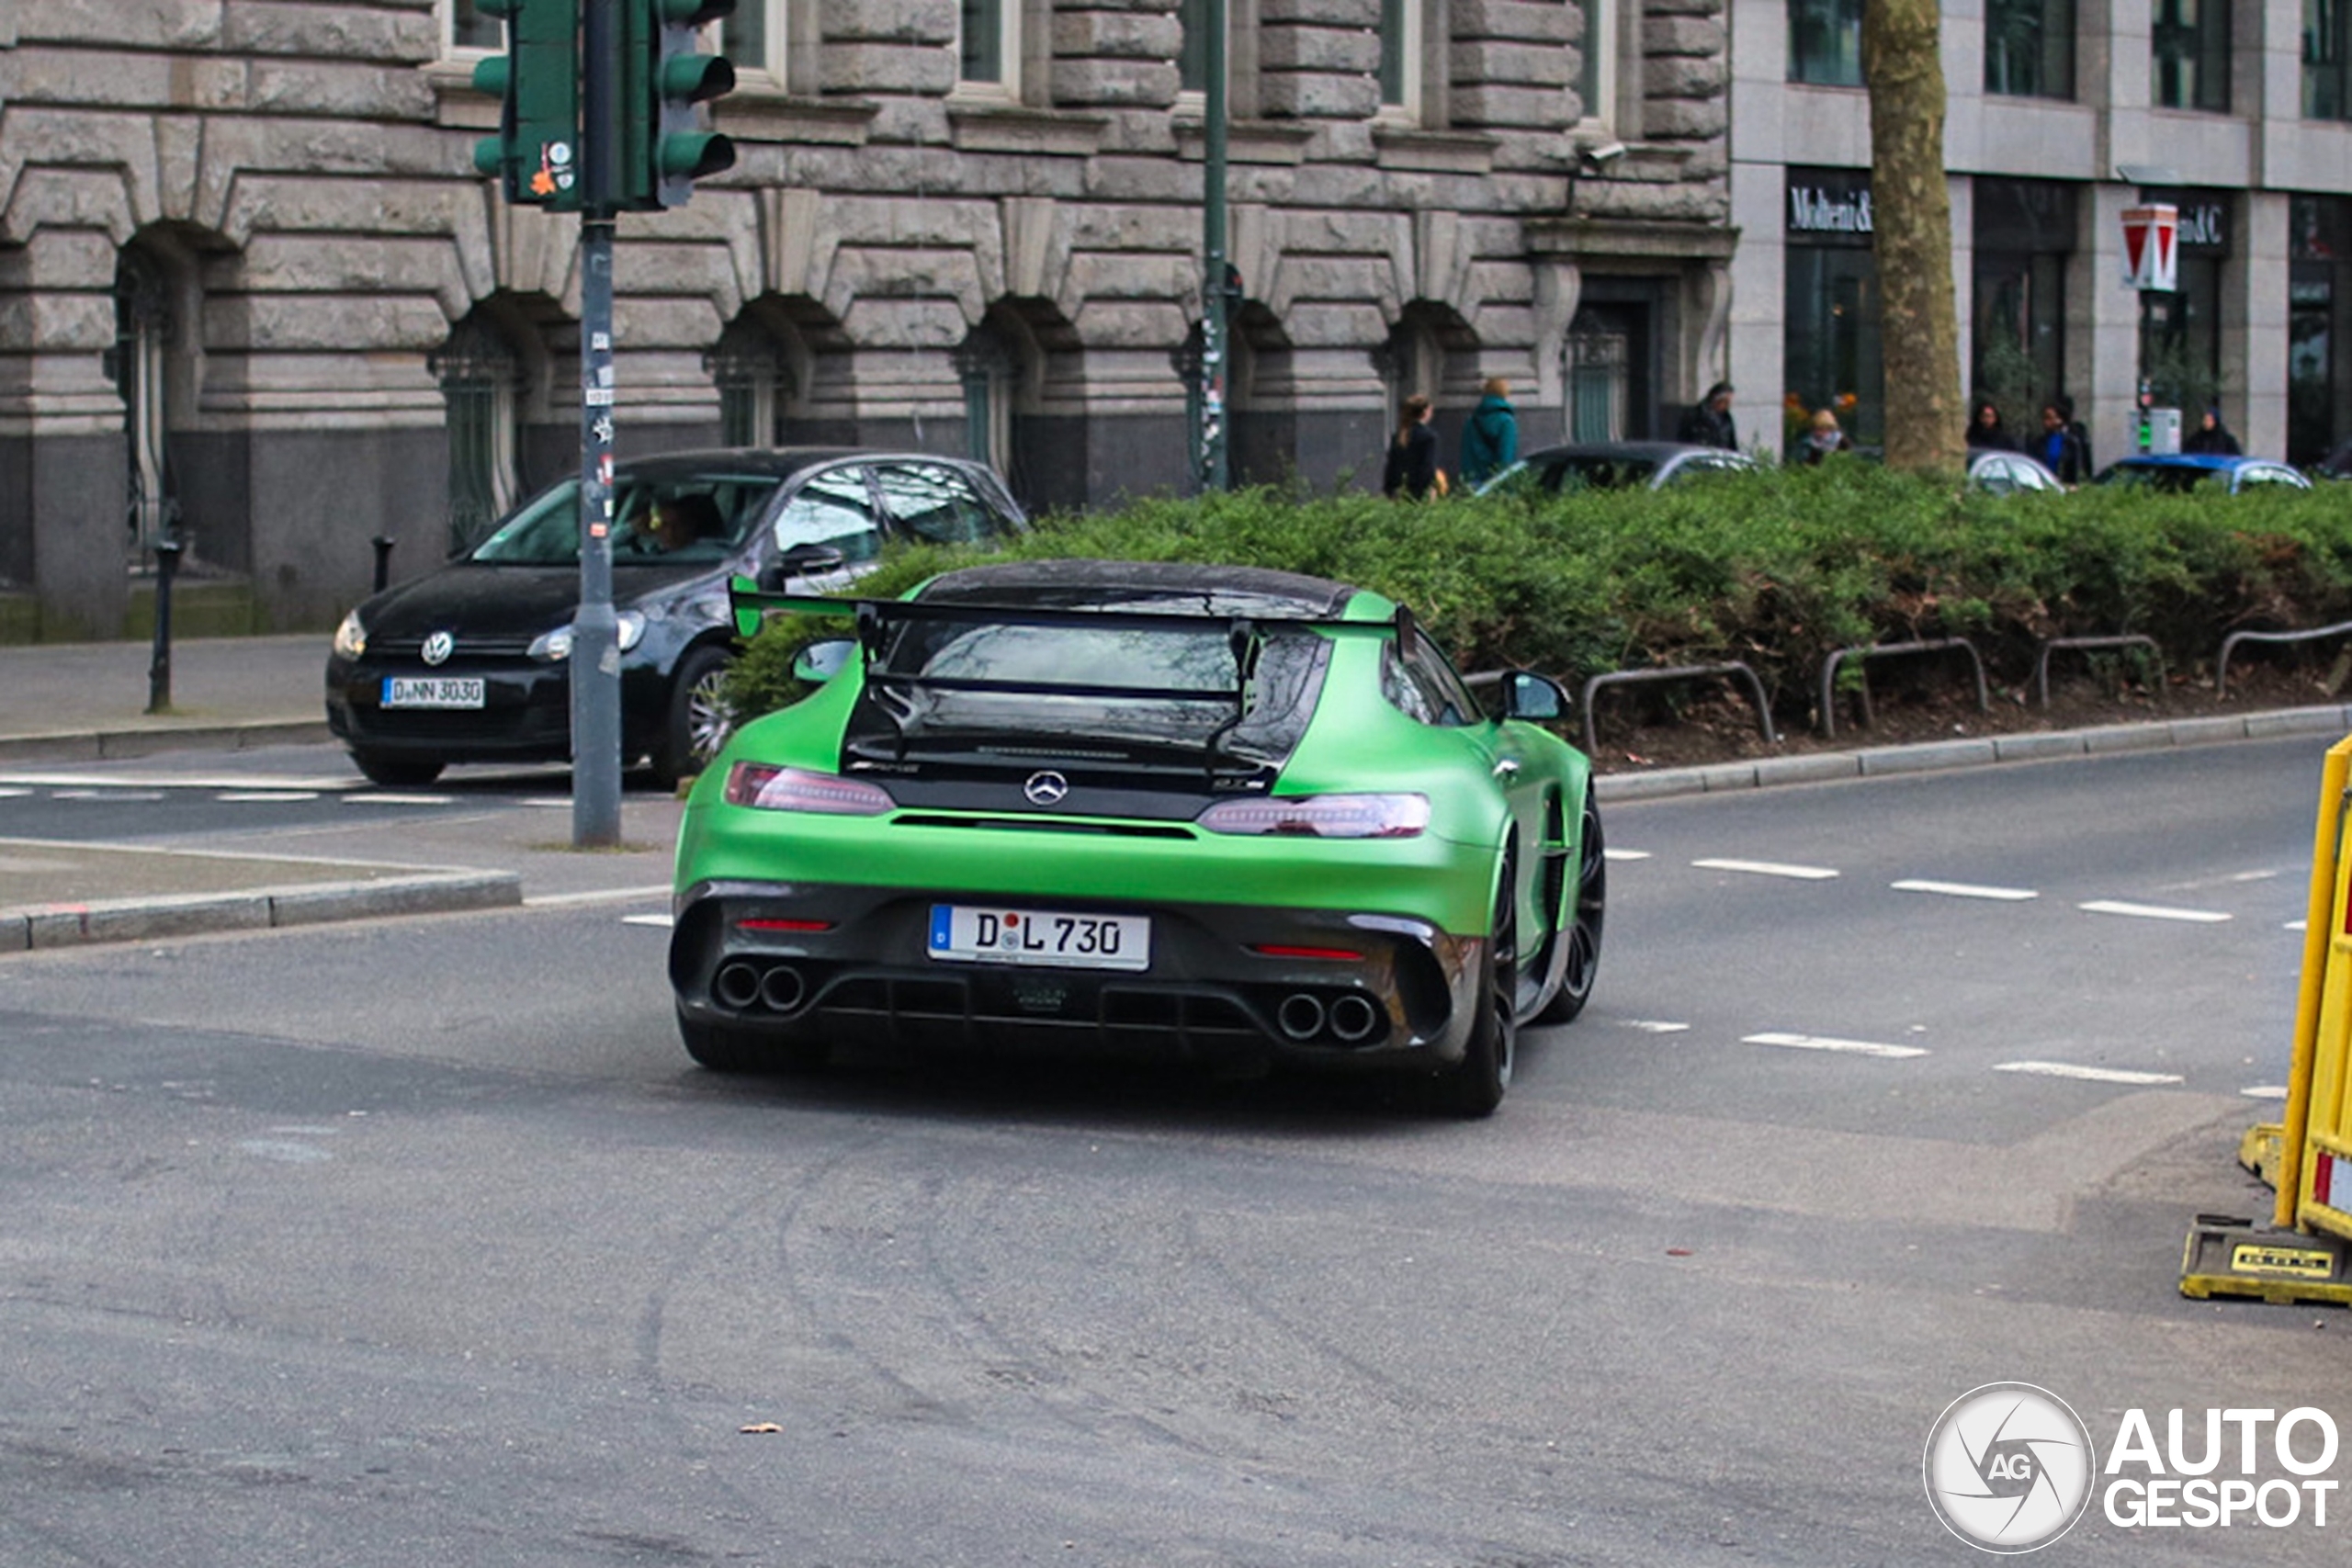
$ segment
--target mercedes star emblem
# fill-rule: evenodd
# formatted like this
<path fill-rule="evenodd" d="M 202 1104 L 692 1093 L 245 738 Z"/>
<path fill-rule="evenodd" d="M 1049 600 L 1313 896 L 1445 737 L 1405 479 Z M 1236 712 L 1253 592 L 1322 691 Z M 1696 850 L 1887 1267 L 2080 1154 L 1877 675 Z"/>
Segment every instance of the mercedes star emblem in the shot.
<path fill-rule="evenodd" d="M 429 665 L 438 666 L 446 661 L 454 652 L 455 641 L 453 634 L 445 630 L 433 632 L 424 641 L 421 651 L 424 661 Z"/>
<path fill-rule="evenodd" d="M 1066 778 L 1057 772 L 1044 771 L 1034 774 L 1024 783 L 1023 795 L 1031 804 L 1041 807 L 1050 807 L 1059 804 L 1069 794 L 1069 785 Z"/>

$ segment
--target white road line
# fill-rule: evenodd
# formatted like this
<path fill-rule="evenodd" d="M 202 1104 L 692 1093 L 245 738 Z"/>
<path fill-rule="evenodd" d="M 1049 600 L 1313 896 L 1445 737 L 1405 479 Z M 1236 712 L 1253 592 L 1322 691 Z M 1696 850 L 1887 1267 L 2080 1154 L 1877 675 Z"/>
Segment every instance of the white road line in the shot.
<path fill-rule="evenodd" d="M 214 798 L 218 803 L 284 803 L 311 801 L 320 798 L 320 792 L 293 790 L 243 790 L 220 792 Z"/>
<path fill-rule="evenodd" d="M 53 800 L 97 802 L 159 802 L 164 798 L 164 791 L 110 788 L 74 788 L 53 790 L 51 796 Z"/>
<path fill-rule="evenodd" d="M 2078 904 L 2078 908 L 2086 912 L 2192 923 L 2220 923 L 2231 920 L 2233 917 L 2227 912 L 2190 909 L 2116 900 L 2096 900 Z"/>
<path fill-rule="evenodd" d="M 1651 852 L 1629 849 L 1607 848 L 1604 852 L 1604 860 L 1609 861 L 1641 861 L 1652 858 Z"/>
<path fill-rule="evenodd" d="M 2284 929 L 2292 931 L 2305 931 L 2309 929 L 2307 919 L 2296 919 L 2285 923 Z"/>
<path fill-rule="evenodd" d="M 0 784 L 15 786 L 48 787 L 125 787 L 221 789 L 281 788 L 339 792 L 364 786 L 347 776 L 288 775 L 256 773 L 180 773 L 139 772 L 116 773 L 40 771 L 11 771 L 0 774 Z"/>
<path fill-rule="evenodd" d="M 570 893 L 543 895 L 525 897 L 524 903 L 526 908 L 557 908 L 633 900 L 668 899 L 673 889 L 667 884 L 621 888 L 608 888 Z"/>
<path fill-rule="evenodd" d="M 1996 1064 L 1992 1070 L 2083 1081 L 2144 1086 L 2181 1083 L 2184 1079 L 2181 1075 L 2097 1067 L 2067 1063 L 2042 1061 L 2020 1061 Z"/>
<path fill-rule="evenodd" d="M 1863 1041 L 1812 1036 L 1799 1033 L 1762 1032 L 1743 1037 L 1743 1043 L 1785 1048 L 1828 1052 L 1891 1059 L 1902 1059 L 1924 1056 L 1929 1054 L 1925 1048 Z"/>
<path fill-rule="evenodd" d="M 674 923 L 673 916 L 665 913 L 630 915 L 623 917 L 621 923 L 627 925 L 656 928 L 667 930 L 673 928 Z"/>
<path fill-rule="evenodd" d="M 528 807 L 556 809 L 571 809 L 574 803 L 571 796 L 538 796 L 523 798 L 518 804 Z"/>
<path fill-rule="evenodd" d="M 30 795 L 35 792 L 28 788 L 11 788 L 0 787 L 0 798 L 17 798 Z"/>
<path fill-rule="evenodd" d="M 2286 1100 L 2289 1093 L 2288 1087 L 2283 1085 L 2260 1085 L 2247 1087 L 2240 1090 L 2241 1097 L 2267 1100 Z"/>
<path fill-rule="evenodd" d="M 446 795 L 414 794 L 379 792 L 376 793 L 355 793 L 342 796 L 345 803 L 353 805 L 442 806 L 455 804 L 457 796 Z"/>
<path fill-rule="evenodd" d="M 1826 880 L 1838 877 L 1841 874 L 1834 869 L 1736 859 L 1708 858 L 1692 861 L 1692 867 L 1802 880 Z"/>
<path fill-rule="evenodd" d="M 2039 897 L 2037 890 L 1920 879 L 1905 879 L 1889 885 L 1894 890 L 1961 897 L 2001 901 L 2025 901 Z"/>
<path fill-rule="evenodd" d="M 1686 1022 L 1631 1019 L 1621 1021 L 1623 1026 L 1640 1032 L 1657 1034 L 1665 1034 L 1687 1032 L 1691 1026 Z"/>

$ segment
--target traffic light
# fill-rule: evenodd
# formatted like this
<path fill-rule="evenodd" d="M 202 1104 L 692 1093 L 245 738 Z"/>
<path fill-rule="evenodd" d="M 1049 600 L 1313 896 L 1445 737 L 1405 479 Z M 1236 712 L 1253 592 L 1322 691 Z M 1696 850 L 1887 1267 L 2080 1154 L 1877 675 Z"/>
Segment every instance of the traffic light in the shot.
<path fill-rule="evenodd" d="M 627 0 L 617 165 L 623 207 L 641 210 L 682 206 L 690 200 L 694 180 L 734 165 L 733 145 L 729 137 L 705 130 L 697 107 L 734 89 L 735 71 L 726 58 L 698 51 L 699 29 L 735 13 L 737 0 Z"/>
<path fill-rule="evenodd" d="M 473 85 L 501 99 L 500 134 L 476 142 L 473 163 L 481 173 L 499 178 L 509 202 L 574 211 L 581 206 L 580 113 L 581 90 L 577 0 L 476 0 L 481 12 L 505 18 L 509 53 L 481 60 L 473 70 Z"/>

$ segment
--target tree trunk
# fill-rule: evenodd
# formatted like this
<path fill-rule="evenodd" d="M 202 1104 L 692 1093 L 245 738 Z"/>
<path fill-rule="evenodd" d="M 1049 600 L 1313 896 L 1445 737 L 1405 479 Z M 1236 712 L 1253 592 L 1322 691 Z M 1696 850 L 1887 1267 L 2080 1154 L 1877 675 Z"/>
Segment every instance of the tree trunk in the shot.
<path fill-rule="evenodd" d="M 1939 54 L 1939 6 L 1932 0 L 1868 0 L 1863 8 L 1862 59 L 1871 110 L 1872 232 L 1882 293 L 1885 412 L 1885 461 L 1893 468 L 1919 472 L 1958 472 L 1964 460 L 1965 413 L 1961 400 L 1951 209 L 1942 153 L 1947 97 Z"/>

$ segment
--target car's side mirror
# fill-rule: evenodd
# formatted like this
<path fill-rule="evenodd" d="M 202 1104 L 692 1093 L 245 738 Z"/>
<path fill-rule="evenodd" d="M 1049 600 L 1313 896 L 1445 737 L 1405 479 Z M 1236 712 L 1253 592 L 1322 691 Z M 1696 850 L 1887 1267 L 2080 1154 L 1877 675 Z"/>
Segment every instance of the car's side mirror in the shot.
<path fill-rule="evenodd" d="M 841 570 L 846 566 L 846 558 L 842 551 L 829 545 L 803 542 L 787 548 L 760 573 L 760 586 L 764 592 L 784 592 L 795 579 Z"/>
<path fill-rule="evenodd" d="M 793 676 L 803 682 L 820 684 L 830 681 L 845 668 L 857 645 L 852 639 L 827 639 L 807 645 L 795 656 Z"/>
<path fill-rule="evenodd" d="M 1556 721 L 1566 716 L 1570 701 L 1563 687 L 1548 677 L 1528 671 L 1511 671 L 1503 679 L 1502 716 L 1508 719 L 1539 722 Z"/>

